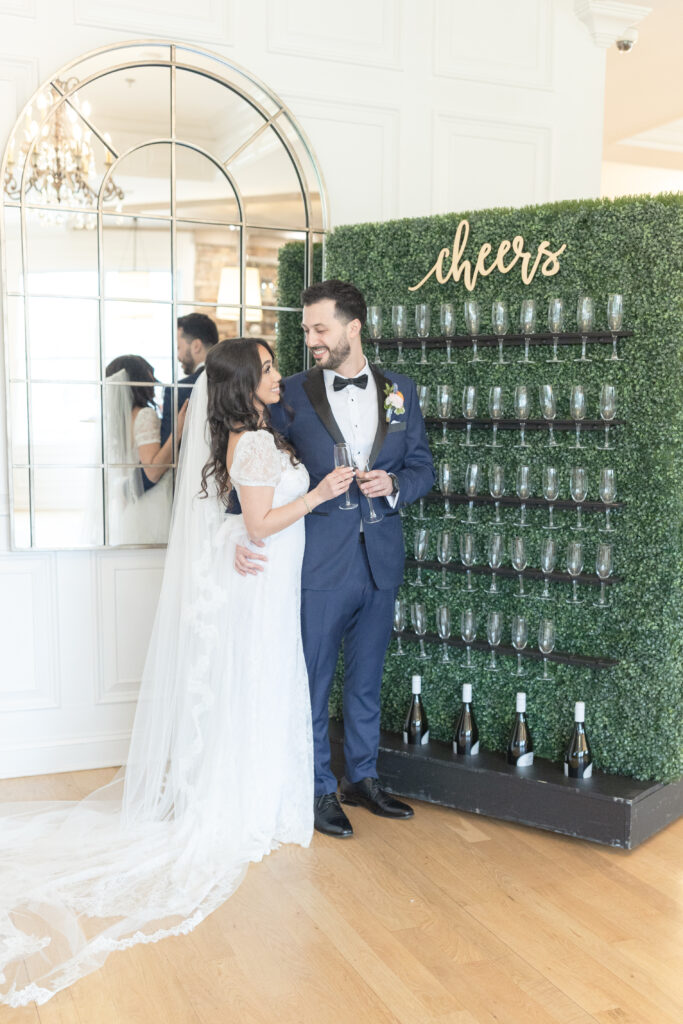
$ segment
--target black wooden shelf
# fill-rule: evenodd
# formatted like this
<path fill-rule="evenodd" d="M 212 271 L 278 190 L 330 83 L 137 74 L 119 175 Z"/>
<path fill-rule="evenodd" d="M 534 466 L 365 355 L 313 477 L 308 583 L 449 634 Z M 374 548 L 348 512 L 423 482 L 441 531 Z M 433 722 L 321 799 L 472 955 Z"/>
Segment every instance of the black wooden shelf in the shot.
<path fill-rule="evenodd" d="M 612 344 L 613 333 L 608 331 L 592 331 L 584 334 L 573 332 L 564 332 L 557 335 L 541 332 L 530 335 L 518 334 L 507 334 L 502 337 L 504 347 L 522 347 L 528 339 L 530 346 L 551 346 L 557 341 L 558 346 L 573 345 L 585 339 L 592 344 Z M 372 339 L 364 338 L 364 343 L 378 346 L 382 349 L 396 349 L 399 343 L 405 349 L 421 349 L 423 343 L 428 350 L 446 349 L 450 342 L 451 348 L 465 349 L 472 347 L 472 335 L 457 335 L 450 338 L 432 336 L 422 339 L 416 337 Z M 497 347 L 499 343 L 499 335 L 477 335 L 477 346 Z M 635 331 L 625 329 L 614 333 L 618 339 L 632 337 Z"/>
<path fill-rule="evenodd" d="M 540 661 L 546 658 L 548 661 L 593 669 L 610 669 L 619 664 L 618 660 L 604 657 L 580 655 L 556 650 L 547 655 L 536 649 L 527 647 L 518 652 L 513 646 L 500 645 L 495 648 L 496 655 L 511 656 L 515 657 L 519 654 L 524 658 Z M 426 633 L 421 637 L 411 633 L 400 633 L 401 641 L 405 641 L 417 643 L 421 640 L 433 644 L 443 644 L 462 649 L 469 647 L 474 651 L 491 652 L 492 648 L 486 640 L 475 640 L 467 645 L 461 638 L 451 637 L 446 640 L 441 639 L 436 633 Z"/>
<path fill-rule="evenodd" d="M 406 568 L 415 569 L 420 568 L 431 571 L 438 571 L 445 569 L 450 572 L 461 574 L 465 574 L 469 571 L 477 575 L 487 576 L 492 574 L 504 578 L 516 578 L 521 575 L 524 579 L 558 582 L 576 582 L 582 585 L 600 586 L 603 582 L 607 585 L 614 585 L 622 582 L 622 578 L 617 576 L 611 576 L 604 580 L 600 580 L 597 575 L 585 574 L 573 576 L 565 572 L 554 571 L 545 575 L 542 570 L 529 567 L 520 572 L 509 566 L 501 567 L 494 569 L 487 565 L 474 565 L 468 568 L 460 562 L 455 560 L 444 565 L 436 560 L 425 560 L 421 562 L 415 559 L 406 559 L 405 564 Z"/>
<path fill-rule="evenodd" d="M 427 416 L 424 421 L 428 426 L 441 427 L 445 424 L 447 428 L 466 428 L 469 422 L 473 428 L 479 429 L 483 428 L 490 429 L 495 425 L 501 430 L 515 430 L 519 431 L 522 427 L 526 430 L 543 430 L 548 431 L 551 425 L 554 430 L 567 431 L 575 431 L 578 422 L 571 420 L 561 420 L 529 419 L 522 421 L 515 419 L 508 419 L 476 418 L 469 420 L 463 417 L 451 417 L 444 419 L 434 416 Z M 607 423 L 602 420 L 585 419 L 580 422 L 581 431 L 595 431 L 625 425 L 627 421 L 620 419 L 615 419 Z"/>
<path fill-rule="evenodd" d="M 424 500 L 431 503 L 448 501 L 455 504 L 467 504 L 471 501 L 475 505 L 493 505 L 497 502 L 504 507 L 520 507 L 524 505 L 528 508 L 536 508 L 571 509 L 576 511 L 579 506 L 584 511 L 601 511 L 612 510 L 624 507 L 625 501 L 618 501 L 607 503 L 601 501 L 587 500 L 580 502 L 575 502 L 570 499 L 557 499 L 552 501 L 539 497 L 530 497 L 523 500 L 515 495 L 503 496 L 497 499 L 489 495 L 478 495 L 473 497 L 460 493 L 452 493 L 444 494 L 432 490 L 423 496 Z"/>

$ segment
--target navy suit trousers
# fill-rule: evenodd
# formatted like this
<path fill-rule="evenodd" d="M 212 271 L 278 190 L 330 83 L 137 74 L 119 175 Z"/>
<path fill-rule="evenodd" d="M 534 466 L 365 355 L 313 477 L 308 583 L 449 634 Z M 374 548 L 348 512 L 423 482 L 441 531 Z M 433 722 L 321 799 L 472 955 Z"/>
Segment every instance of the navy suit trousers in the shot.
<path fill-rule="evenodd" d="M 397 589 L 378 589 L 373 581 L 364 544 L 359 540 L 348 553 L 351 569 L 341 586 L 332 590 L 302 590 L 302 636 L 311 696 L 315 767 L 315 796 L 337 791 L 337 780 L 331 769 L 329 735 L 329 699 L 339 652 L 343 641 L 345 676 L 343 701 L 345 773 L 348 780 L 355 783 L 368 776 L 377 777 L 376 763 L 379 738 L 380 692 L 385 654 L 392 634 L 394 602 Z"/>

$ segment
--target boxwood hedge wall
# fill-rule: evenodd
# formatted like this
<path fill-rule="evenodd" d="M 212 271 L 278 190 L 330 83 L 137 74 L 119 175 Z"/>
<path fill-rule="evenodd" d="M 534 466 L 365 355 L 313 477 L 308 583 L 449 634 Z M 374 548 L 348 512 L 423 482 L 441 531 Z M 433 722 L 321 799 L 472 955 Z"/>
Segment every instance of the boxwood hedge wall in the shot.
<path fill-rule="evenodd" d="M 536 646 L 539 619 L 546 614 L 555 620 L 558 650 L 619 658 L 616 669 L 592 670 L 553 663 L 551 682 L 540 680 L 540 662 L 526 660 L 524 681 L 515 678 L 516 659 L 503 656 L 499 673 L 487 672 L 487 654 L 473 652 L 474 670 L 464 672 L 464 652 L 453 650 L 451 666 L 440 665 L 436 646 L 429 661 L 419 662 L 415 644 L 405 644 L 409 657 L 396 658 L 391 643 L 383 683 L 382 726 L 399 732 L 409 699 L 411 673 L 420 672 L 433 738 L 449 740 L 462 682 L 471 680 L 483 747 L 504 750 L 513 714 L 515 690 L 526 689 L 530 722 L 538 756 L 560 760 L 572 725 L 574 700 L 586 700 L 588 731 L 598 769 L 645 779 L 672 780 L 683 772 L 683 376 L 683 216 L 680 196 L 664 196 L 569 202 L 517 209 L 498 209 L 339 228 L 328 238 L 326 276 L 352 280 L 371 302 L 384 307 L 384 337 L 391 337 L 391 304 L 408 304 L 410 329 L 415 302 L 430 303 L 434 335 L 438 332 L 439 306 L 444 300 L 456 302 L 457 332 L 464 333 L 463 300 L 470 296 L 462 281 L 439 284 L 433 275 L 417 293 L 407 290 L 424 276 L 443 247 L 451 247 L 459 220 L 468 218 L 471 230 L 465 256 L 474 261 L 483 242 L 491 244 L 494 256 L 500 241 L 522 235 L 531 254 L 544 239 L 553 250 L 566 243 L 558 274 L 523 283 L 518 268 L 479 279 L 471 296 L 482 304 L 482 333 L 490 333 L 491 300 L 506 298 L 516 333 L 522 298 L 536 299 L 540 330 L 544 330 L 548 298 L 561 295 L 567 311 L 565 330 L 575 330 L 578 295 L 594 296 L 597 328 L 606 328 L 607 294 L 620 291 L 625 296 L 625 325 L 636 334 L 620 343 L 621 362 L 610 362 L 608 346 L 589 346 L 590 363 L 576 363 L 579 345 L 561 349 L 563 364 L 547 364 L 548 348 L 531 348 L 534 366 L 519 366 L 520 349 L 506 350 L 512 364 L 497 368 L 494 349 L 484 349 L 484 362 L 471 364 L 469 350 L 454 350 L 453 365 L 445 365 L 445 351 L 429 353 L 429 366 L 419 365 L 419 352 L 406 352 L 407 366 L 400 368 L 418 383 L 453 385 L 458 416 L 463 385 L 475 384 L 479 393 L 479 416 L 486 416 L 489 386 L 501 383 L 510 418 L 514 386 L 525 382 L 532 389 L 532 416 L 539 417 L 538 384 L 552 384 L 558 395 L 558 418 L 568 418 L 570 386 L 583 383 L 588 394 L 588 418 L 597 418 L 601 383 L 617 385 L 617 415 L 628 423 L 612 430 L 614 452 L 597 450 L 602 434 L 585 434 L 586 451 L 572 451 L 573 433 L 557 434 L 562 446 L 549 452 L 546 431 L 529 433 L 530 450 L 516 450 L 517 432 L 502 432 L 503 447 L 495 452 L 484 446 L 491 432 L 475 430 L 473 455 L 460 445 L 463 433 L 451 430 L 448 448 L 433 447 L 435 462 L 447 457 L 461 492 L 467 461 L 482 462 L 485 476 L 494 460 L 505 466 L 506 494 L 513 494 L 516 468 L 522 461 L 531 465 L 533 494 L 540 496 L 543 465 L 557 465 L 561 474 L 561 498 L 569 498 L 569 467 L 582 464 L 588 470 L 589 498 L 597 500 L 601 466 L 615 467 L 619 497 L 627 505 L 613 516 L 614 571 L 623 581 L 607 589 L 612 603 L 608 611 L 595 610 L 596 587 L 579 587 L 585 601 L 577 609 L 566 604 L 571 587 L 562 581 L 551 584 L 552 601 L 536 600 L 543 584 L 524 581 L 533 598 L 516 599 L 517 579 L 502 580 L 497 598 L 486 593 L 490 576 L 475 576 L 476 595 L 463 595 L 463 575 L 450 573 L 451 588 L 445 595 L 458 633 L 461 609 L 472 606 L 478 616 L 478 638 L 486 638 L 486 612 L 496 608 L 504 614 L 504 642 L 509 644 L 512 615 L 527 615 L 530 646 Z M 581 536 L 569 530 L 577 515 L 569 510 L 557 512 L 558 569 L 564 570 L 568 540 L 583 539 L 586 572 L 593 572 L 604 514 L 584 513 L 590 529 Z M 408 569 L 402 593 L 410 602 L 418 595 L 427 602 L 431 630 L 435 631 L 435 609 L 445 593 L 434 589 L 436 573 L 424 573 L 431 586 L 421 592 L 409 585 L 415 571 Z M 524 531 L 531 567 L 537 567 L 547 510 L 529 510 L 530 528 Z M 483 563 L 493 515 L 492 506 L 476 507 L 478 562 Z M 431 527 L 430 558 L 436 558 L 436 533 L 444 526 L 441 503 L 426 505 Z M 281 357 L 290 373 L 301 368 L 301 334 L 297 334 L 298 353 L 288 337 Z M 507 564 L 518 508 L 503 509 Z M 412 550 L 415 507 L 404 514 L 405 545 Z M 332 713 L 341 716 L 339 686 L 332 697 Z M 395 365 L 395 353 L 383 354 L 385 372 Z M 456 543 L 465 526 L 451 522 Z"/>

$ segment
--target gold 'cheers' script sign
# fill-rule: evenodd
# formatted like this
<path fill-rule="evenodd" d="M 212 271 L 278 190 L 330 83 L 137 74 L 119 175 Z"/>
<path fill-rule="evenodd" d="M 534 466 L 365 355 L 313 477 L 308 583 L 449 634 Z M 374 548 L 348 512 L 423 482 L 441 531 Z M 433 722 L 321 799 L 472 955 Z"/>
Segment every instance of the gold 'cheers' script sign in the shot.
<path fill-rule="evenodd" d="M 525 285 L 530 284 L 539 268 L 542 276 L 551 277 L 558 273 L 560 268 L 559 258 L 566 248 L 566 243 L 555 251 L 551 250 L 549 241 L 542 241 L 539 245 L 532 263 L 532 254 L 525 249 L 524 237 L 517 235 L 511 241 L 505 240 L 501 242 L 494 260 L 487 266 L 486 261 L 492 251 L 492 246 L 486 243 L 481 246 L 474 267 L 470 260 L 462 258 L 468 239 L 470 227 L 468 220 L 461 220 L 455 233 L 452 256 L 449 248 L 442 248 L 434 265 L 418 284 L 409 287 L 409 291 L 417 291 L 434 274 L 439 283 L 444 284 L 451 278 L 457 283 L 462 276 L 466 289 L 471 292 L 474 288 L 479 276 L 486 277 L 496 270 L 502 274 L 508 274 L 520 260 L 521 277 Z M 511 252 L 511 257 L 506 264 L 505 259 Z M 450 266 L 446 268 L 445 263 L 450 258 Z"/>

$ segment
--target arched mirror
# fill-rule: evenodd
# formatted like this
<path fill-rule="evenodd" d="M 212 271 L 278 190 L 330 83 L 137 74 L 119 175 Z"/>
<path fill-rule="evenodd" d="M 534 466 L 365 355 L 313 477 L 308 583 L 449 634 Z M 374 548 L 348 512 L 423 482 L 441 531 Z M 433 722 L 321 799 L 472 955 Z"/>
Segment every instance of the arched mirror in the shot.
<path fill-rule="evenodd" d="M 314 244 L 323 241 L 327 222 L 324 186 L 311 149 L 292 115 L 272 92 L 232 63 L 185 45 L 148 42 L 119 45 L 94 52 L 67 66 L 37 92 L 15 125 L 2 164 L 3 309 L 6 359 L 12 547 L 53 549 L 162 544 L 166 539 L 179 442 L 178 416 L 206 349 L 200 327 L 212 320 L 220 339 L 252 334 L 277 343 L 277 327 L 299 311 L 279 301 L 278 254 L 287 243 L 302 242 L 301 288 L 312 281 Z M 169 440 L 162 448 L 162 415 Z"/>

